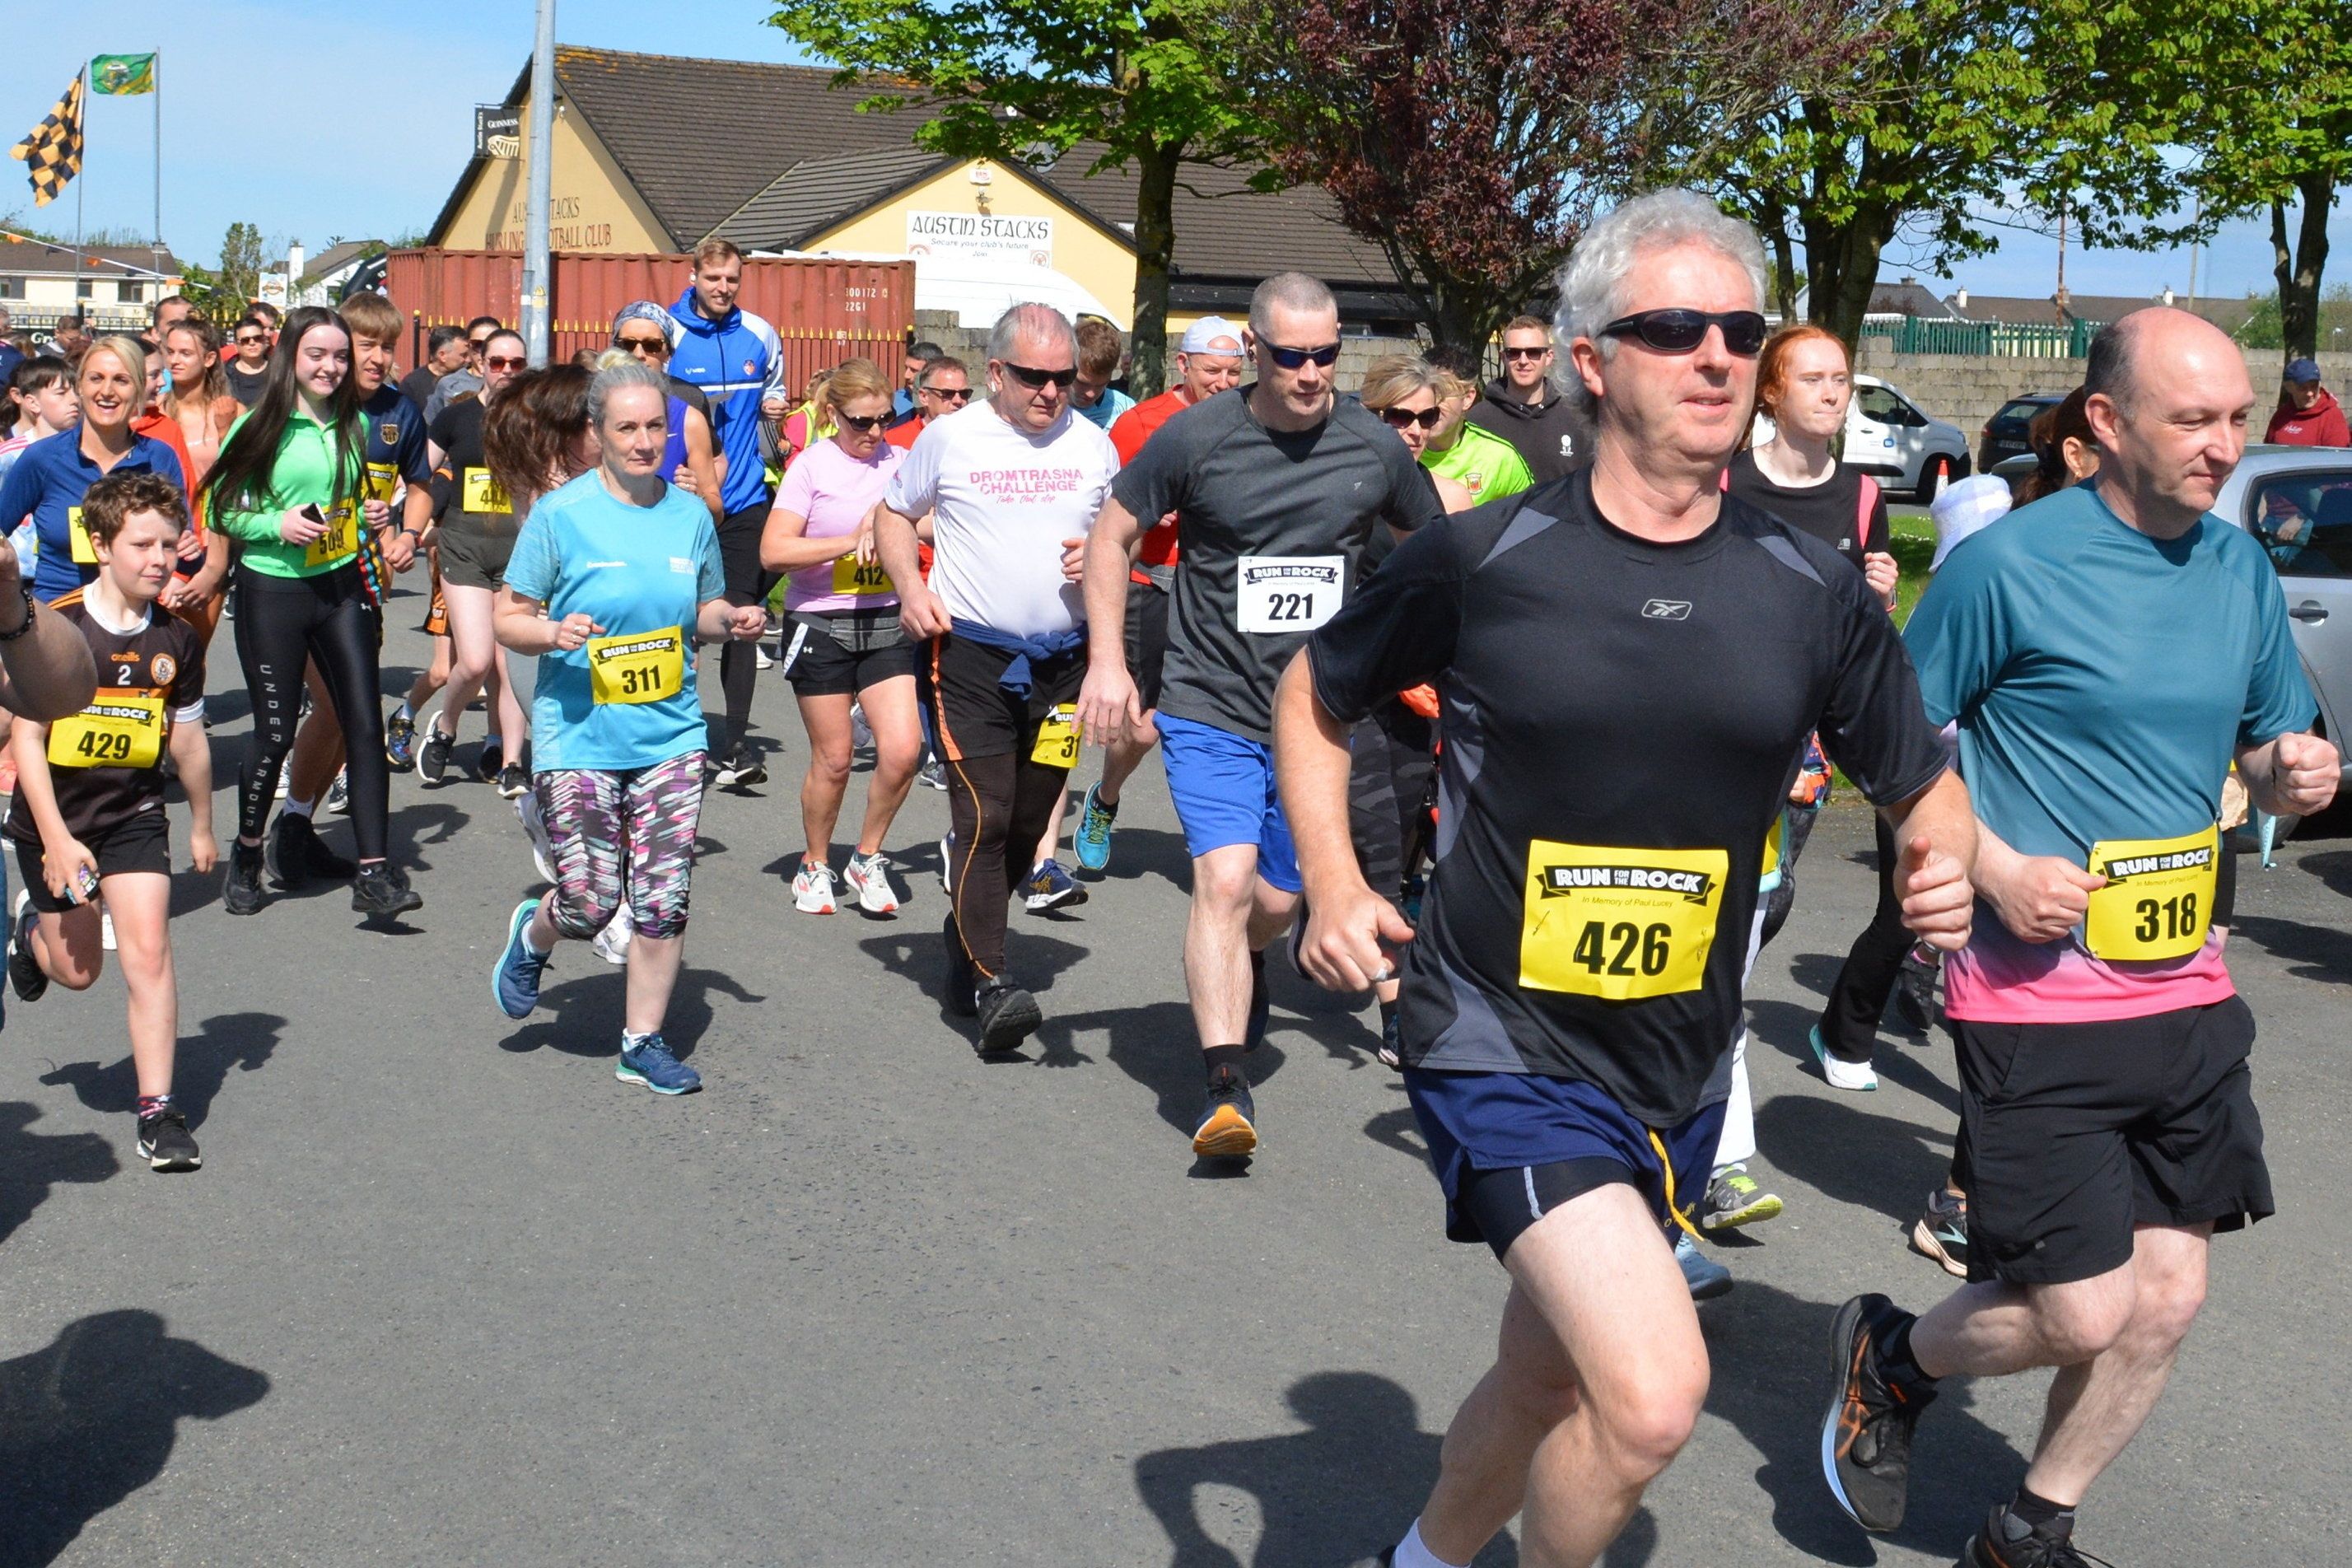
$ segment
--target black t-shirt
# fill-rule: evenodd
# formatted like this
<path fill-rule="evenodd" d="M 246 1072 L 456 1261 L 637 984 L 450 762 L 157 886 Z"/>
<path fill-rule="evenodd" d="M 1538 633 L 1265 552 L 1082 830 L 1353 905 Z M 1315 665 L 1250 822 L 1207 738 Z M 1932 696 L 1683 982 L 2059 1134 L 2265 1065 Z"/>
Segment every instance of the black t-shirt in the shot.
<path fill-rule="evenodd" d="M 1766 843 L 1808 733 L 1816 729 L 1874 802 L 1903 800 L 1935 781 L 1945 761 L 1899 636 L 1858 574 L 1836 565 L 1830 551 L 1731 497 L 1708 531 L 1683 544 L 1653 544 L 1613 528 L 1593 508 L 1589 471 L 1434 522 L 1403 543 L 1308 645 L 1318 698 L 1337 719 L 1353 724 L 1398 690 L 1433 680 L 1442 700 L 1438 832 L 1433 879 L 1403 963 L 1402 1035 L 1407 1060 L 1428 1068 L 1540 1073 L 1596 1083 L 1649 1126 L 1675 1126 L 1709 1100 L 1709 1078 L 1739 1028 L 1741 974 Z"/>
<path fill-rule="evenodd" d="M 421 409 L 440 380 L 440 374 L 426 364 L 414 370 L 399 383 L 399 390 Z"/>
<path fill-rule="evenodd" d="M 1737 453 L 1728 467 L 1728 492 L 1834 549 L 1859 572 L 1864 553 L 1888 551 L 1889 523 L 1884 498 L 1874 480 L 1869 482 L 1869 503 L 1865 511 L 1864 501 L 1865 475 L 1840 462 L 1827 480 L 1817 486 L 1796 489 L 1782 487 L 1766 477 L 1758 467 L 1752 449 Z"/>
<path fill-rule="evenodd" d="M 82 713 L 50 725 L 47 752 L 58 806 L 68 831 L 85 842 L 142 814 L 163 810 L 166 782 L 162 767 L 173 724 L 202 721 L 205 676 L 202 639 L 194 627 L 158 606 L 150 608 L 142 625 L 124 634 L 100 624 L 78 588 L 49 605 L 85 636 L 99 672 L 96 695 Z M 6 819 L 5 833 L 21 843 L 38 846 L 41 835 L 22 790 L 16 792 Z M 140 758 L 152 745 L 153 761 L 137 767 L 122 765 L 121 757 Z"/>
<path fill-rule="evenodd" d="M 263 370 L 251 373 L 245 372 L 237 361 L 232 360 L 224 364 L 224 372 L 230 395 L 243 406 L 249 409 L 257 403 L 267 374 L 266 362 Z"/>
<path fill-rule="evenodd" d="M 1305 638 L 1360 581 L 1363 552 L 1381 522 L 1408 532 L 1444 514 L 1436 495 L 1402 441 L 1357 402 L 1340 399 L 1325 423 L 1304 432 L 1270 432 L 1249 410 L 1246 386 L 1219 394 L 1171 417 L 1113 481 L 1112 495 L 1147 526 L 1175 510 L 1179 544 L 1161 710 L 1263 742 L 1270 739 L 1272 694 L 1280 672 Z"/>
<path fill-rule="evenodd" d="M 435 500 L 435 515 L 448 532 L 513 536 L 518 527 L 509 498 L 489 471 L 483 446 L 487 409 L 477 395 L 466 395 L 447 405 L 432 421 L 429 433 L 432 443 L 445 454 L 429 482 Z"/>

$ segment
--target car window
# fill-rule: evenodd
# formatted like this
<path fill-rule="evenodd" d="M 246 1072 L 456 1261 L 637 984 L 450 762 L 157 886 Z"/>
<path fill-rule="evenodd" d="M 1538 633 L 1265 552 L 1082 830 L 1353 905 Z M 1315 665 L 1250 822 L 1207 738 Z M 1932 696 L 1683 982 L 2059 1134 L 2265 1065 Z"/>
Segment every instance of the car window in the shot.
<path fill-rule="evenodd" d="M 1994 417 L 1994 423 L 2007 422 L 2027 423 L 2044 409 L 2053 405 L 2052 402 L 2038 398 L 2014 399 L 2001 406 Z"/>
<path fill-rule="evenodd" d="M 1856 389 L 1856 403 L 1865 417 L 1882 425 L 1903 426 L 1920 424 L 1925 422 L 1906 401 L 1889 389 L 1880 385 L 1864 385 Z"/>
<path fill-rule="evenodd" d="M 2337 469 L 2268 476 L 2250 486 L 2246 516 L 2249 528 L 2263 544 L 2281 576 L 2352 578 L 2352 471 Z"/>

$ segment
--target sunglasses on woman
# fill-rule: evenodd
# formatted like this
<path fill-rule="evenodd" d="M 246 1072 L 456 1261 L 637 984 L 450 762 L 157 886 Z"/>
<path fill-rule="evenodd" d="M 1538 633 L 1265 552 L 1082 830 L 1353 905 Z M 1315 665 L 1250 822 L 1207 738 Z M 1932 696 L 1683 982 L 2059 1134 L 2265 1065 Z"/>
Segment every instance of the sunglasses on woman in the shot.
<path fill-rule="evenodd" d="M 884 426 L 887 416 L 879 415 L 864 416 L 850 416 L 844 413 L 837 416 L 839 426 L 864 434 L 870 434 Z"/>
<path fill-rule="evenodd" d="M 1443 409 L 1435 406 L 1417 411 L 1410 411 L 1395 405 L 1377 411 L 1382 421 L 1393 428 L 1402 430 L 1416 426 L 1424 430 L 1433 430 L 1444 416 Z"/>
<path fill-rule="evenodd" d="M 1713 313 L 1675 307 L 1638 312 L 1615 320 L 1601 329 L 1601 336 L 1635 336 L 1647 346 L 1661 353 L 1685 353 L 1696 350 L 1704 342 L 1710 326 L 1721 329 L 1727 351 L 1742 357 L 1759 354 L 1768 333 L 1765 316 L 1753 310 Z"/>
<path fill-rule="evenodd" d="M 521 370 L 527 368 L 528 361 L 524 356 L 508 356 L 484 355 L 483 363 L 488 370 Z"/>
<path fill-rule="evenodd" d="M 660 355 L 667 353 L 668 347 L 666 338 L 656 335 L 644 337 L 631 336 L 614 338 L 615 346 L 635 353 Z"/>
<path fill-rule="evenodd" d="M 1041 389 L 1049 384 L 1066 391 L 1075 383 L 1077 374 L 1075 368 L 1063 370 L 1042 370 L 1005 361 L 999 363 L 1023 384 L 1033 389 Z"/>

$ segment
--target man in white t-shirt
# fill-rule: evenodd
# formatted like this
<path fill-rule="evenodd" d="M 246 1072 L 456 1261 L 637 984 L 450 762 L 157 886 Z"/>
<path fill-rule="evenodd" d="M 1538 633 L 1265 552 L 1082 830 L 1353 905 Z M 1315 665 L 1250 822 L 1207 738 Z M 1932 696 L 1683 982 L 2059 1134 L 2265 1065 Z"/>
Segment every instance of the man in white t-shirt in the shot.
<path fill-rule="evenodd" d="M 900 596 L 901 622 L 910 637 L 928 643 L 919 662 L 940 752 L 946 763 L 950 809 L 948 1005 L 978 1021 L 977 1049 L 983 1055 L 1015 1049 L 1043 1021 L 1036 1000 L 1004 973 L 1006 906 L 1057 803 L 1078 750 L 1073 711 L 1085 665 L 1084 604 L 1078 586 L 1085 538 L 1119 464 L 1108 436 L 1071 412 L 1067 395 L 1077 372 L 1073 326 L 1050 305 L 1016 304 L 997 321 L 987 348 L 988 400 L 930 421 L 899 466 L 876 514 L 876 548 Z M 919 569 L 917 520 L 929 513 L 935 558 L 928 584 Z"/>

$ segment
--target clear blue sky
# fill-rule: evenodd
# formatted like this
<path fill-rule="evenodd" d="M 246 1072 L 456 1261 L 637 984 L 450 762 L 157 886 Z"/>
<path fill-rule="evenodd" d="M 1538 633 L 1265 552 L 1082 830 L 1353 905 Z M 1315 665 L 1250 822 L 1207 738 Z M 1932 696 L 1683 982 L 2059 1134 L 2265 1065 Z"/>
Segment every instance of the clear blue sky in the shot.
<path fill-rule="evenodd" d="M 383 237 L 425 227 L 436 214 L 470 153 L 472 105 L 499 100 L 530 54 L 532 0 L 404 0 L 385 5 L 299 0 L 114 0 L 113 4 L 52 8 L 13 30 L 18 43 L 0 58 L 0 147 L 37 123 L 89 55 L 162 49 L 164 133 L 163 235 L 182 257 L 210 264 L 231 221 L 255 222 L 275 251 L 299 238 L 314 255 L 334 237 Z M 780 62 L 799 58 L 759 0 L 562 0 L 558 37 L 570 44 Z M 152 100 L 100 98 L 89 101 L 85 189 L 89 226 L 148 230 L 152 205 Z M 2147 294 L 2188 286 L 2188 254 L 2074 251 L 2068 256 L 2068 284 L 2078 293 Z M 1998 255 L 1961 266 L 1957 279 L 1979 294 L 2047 295 L 2055 287 L 2055 241 L 2011 232 Z M 2198 275 L 2200 295 L 2240 295 L 2272 286 L 2266 224 L 2240 223 L 2206 249 Z M 0 213 L 32 214 L 20 164 L 0 160 Z M 72 187 L 37 218 L 49 230 L 71 231 L 74 196 Z M 1896 246 L 1881 269 L 1886 279 L 1921 269 Z M 2352 254 L 2352 214 L 2332 226 L 2338 254 Z"/>

